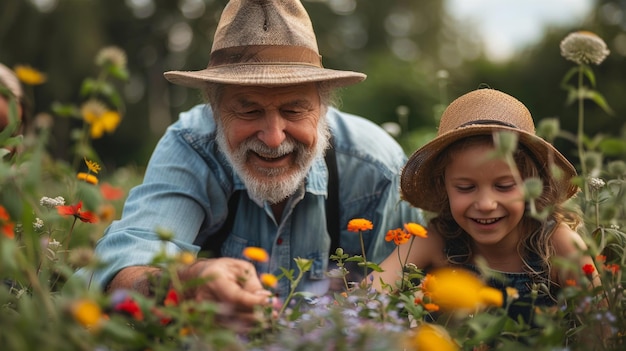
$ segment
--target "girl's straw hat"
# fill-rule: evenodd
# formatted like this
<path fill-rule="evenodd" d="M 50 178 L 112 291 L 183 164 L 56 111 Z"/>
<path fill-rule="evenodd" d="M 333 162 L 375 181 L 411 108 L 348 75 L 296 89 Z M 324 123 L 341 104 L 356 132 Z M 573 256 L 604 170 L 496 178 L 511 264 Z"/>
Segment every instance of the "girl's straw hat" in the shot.
<path fill-rule="evenodd" d="M 557 150 L 550 143 L 535 135 L 535 128 L 530 112 L 521 102 L 509 95 L 494 89 L 479 89 L 466 94 L 458 98 L 449 105 L 442 115 L 437 136 L 412 154 L 402 172 L 401 179 L 401 189 L 402 197 L 414 206 L 429 211 L 438 212 L 443 195 L 437 193 L 436 180 L 438 175 L 432 175 L 433 165 L 439 154 L 455 141 L 471 136 L 480 135 L 490 135 L 497 131 L 505 131 L 516 132 L 519 137 L 518 142 L 526 147 L 540 166 L 549 169 L 551 163 L 557 166 L 563 171 L 562 178 L 557 182 L 565 185 L 567 198 L 573 196 L 579 189 L 569 181 L 577 174 L 574 166 Z"/>
<path fill-rule="evenodd" d="M 362 73 L 327 69 L 322 66 L 315 35 L 310 19 L 300 0 L 231 0 L 224 9 L 216 29 L 208 67 L 198 71 L 171 71 L 164 74 L 166 79 L 175 84 L 202 89 L 207 83 L 268 86 L 291 85 L 313 82 L 328 82 L 331 86 L 338 87 L 358 83 L 365 79 L 366 75 Z"/>

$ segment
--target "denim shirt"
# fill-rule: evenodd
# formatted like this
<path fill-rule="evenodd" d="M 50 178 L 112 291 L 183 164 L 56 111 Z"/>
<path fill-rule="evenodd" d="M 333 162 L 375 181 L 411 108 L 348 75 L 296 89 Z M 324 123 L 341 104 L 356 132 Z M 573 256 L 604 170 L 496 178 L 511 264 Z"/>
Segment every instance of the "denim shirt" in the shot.
<path fill-rule="evenodd" d="M 216 128 L 209 105 L 199 105 L 181 114 L 178 121 L 170 126 L 155 148 L 148 165 L 143 183 L 131 190 L 125 204 L 121 219 L 113 222 L 96 245 L 95 254 L 106 266 L 93 272 L 80 269 L 76 274 L 97 287 L 103 288 L 118 271 L 125 267 L 150 264 L 154 256 L 163 250 L 172 255 L 185 251 L 197 253 L 200 247 L 193 242 L 202 242 L 221 228 L 228 215 L 228 199 L 236 191 L 246 188 L 217 146 L 215 138 Z M 366 218 L 373 222 L 374 229 L 363 234 L 367 260 L 379 263 L 392 251 L 395 245 L 384 240 L 387 230 L 402 227 L 405 222 L 423 223 L 421 212 L 399 198 L 399 173 L 406 160 L 405 152 L 386 132 L 368 120 L 330 108 L 326 115 L 333 135 L 339 178 L 339 206 L 341 229 L 340 245 L 346 253 L 361 255 L 361 246 L 358 233 L 346 231 L 347 223 L 354 218 Z M 280 221 L 275 220 L 270 204 L 256 202 L 245 196 L 239 202 L 231 233 L 222 246 L 222 256 L 242 258 L 243 249 L 252 246 L 264 248 L 270 255 L 269 263 L 255 264 L 259 274 L 267 272 L 280 276 L 282 269 L 298 271 L 294 258 L 314 259 L 313 267 L 298 286 L 298 290 L 318 294 L 326 293 L 330 283 L 326 276 L 331 240 L 327 232 L 325 200 L 327 195 L 328 171 L 323 157 L 314 160 L 302 187 L 289 198 Z M 160 229 L 172 232 L 175 239 L 165 244 L 159 240 L 156 231 Z M 290 288 L 289 280 L 281 279 L 276 289 L 279 296 L 286 296 Z"/>

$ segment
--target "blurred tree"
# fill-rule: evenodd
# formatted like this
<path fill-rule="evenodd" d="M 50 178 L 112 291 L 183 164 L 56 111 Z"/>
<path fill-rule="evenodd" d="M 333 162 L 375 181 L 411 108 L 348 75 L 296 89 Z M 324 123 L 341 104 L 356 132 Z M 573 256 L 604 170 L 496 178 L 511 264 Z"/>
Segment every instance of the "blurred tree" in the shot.
<path fill-rule="evenodd" d="M 573 28 L 555 28 L 548 32 L 544 40 L 508 63 L 493 63 L 486 60 L 473 28 L 454 22 L 445 12 L 442 0 L 391 0 L 383 1 L 330 0 L 302 0 L 309 12 L 318 36 L 318 43 L 325 67 L 361 71 L 369 74 L 366 82 L 344 89 L 342 96 L 342 108 L 346 111 L 362 115 L 377 123 L 398 122 L 403 128 L 400 139 L 408 153 L 433 135 L 441 110 L 450 100 L 484 83 L 517 96 L 530 107 L 536 118 L 551 117 L 564 113 L 565 92 L 557 86 L 563 74 L 570 66 L 559 54 L 558 42 Z M 48 83 L 35 89 L 35 111 L 48 111 L 52 101 L 75 101 L 79 99 L 78 90 L 83 78 L 93 73 L 93 59 L 99 48 L 114 45 L 126 50 L 131 78 L 125 86 L 126 112 L 118 131 L 94 142 L 103 159 L 105 167 L 113 168 L 128 164 L 145 165 L 154 145 L 167 126 L 177 118 L 178 113 L 201 101 L 199 92 L 169 84 L 161 74 L 168 70 L 198 70 L 206 66 L 216 23 L 227 0 L 134 0 L 116 1 L 94 0 L 3 0 L 0 4 L 0 61 L 10 66 L 20 63 L 29 64 L 48 74 Z M 617 116 L 602 116 L 600 111 L 593 111 L 592 130 L 620 130 L 624 113 L 624 53 L 625 49 L 624 18 L 616 19 L 616 8 L 624 12 L 623 1 L 600 1 L 591 17 L 579 27 L 594 31 L 605 39 L 613 52 L 607 62 L 596 69 L 600 91 L 605 93 Z M 71 148 L 68 121 L 57 118 L 52 149 L 58 158 L 67 158 Z M 559 116 L 563 127 L 573 129 L 574 107 L 570 115 Z"/>

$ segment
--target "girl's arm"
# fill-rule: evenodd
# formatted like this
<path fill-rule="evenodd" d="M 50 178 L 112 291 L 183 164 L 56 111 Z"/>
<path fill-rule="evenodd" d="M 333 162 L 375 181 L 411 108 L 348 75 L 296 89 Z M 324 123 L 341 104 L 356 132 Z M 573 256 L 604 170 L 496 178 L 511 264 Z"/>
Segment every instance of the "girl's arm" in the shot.
<path fill-rule="evenodd" d="M 439 267 L 445 265 L 445 259 L 443 251 L 444 247 L 442 238 L 429 227 L 427 238 L 416 237 L 412 242 L 398 246 L 380 265 L 384 272 L 374 272 L 370 275 L 373 279 L 372 283 L 374 289 L 382 291 L 381 279 L 386 284 L 395 286 L 395 282 L 401 278 L 402 269 L 404 264 L 409 263 L 415 264 L 418 268 L 423 269 L 431 267 Z"/>
<path fill-rule="evenodd" d="M 573 260 L 577 265 L 579 270 L 582 271 L 582 267 L 589 264 L 594 267 L 594 274 L 591 282 L 592 282 L 594 286 L 599 286 L 601 283 L 593 259 L 587 253 L 587 246 L 579 234 L 575 231 L 565 224 L 561 223 L 556 229 L 552 237 L 552 243 L 554 247 L 556 256 L 569 260 Z M 557 282 L 560 285 L 564 285 L 567 279 L 573 279 L 577 277 L 577 272 L 557 272 Z"/>

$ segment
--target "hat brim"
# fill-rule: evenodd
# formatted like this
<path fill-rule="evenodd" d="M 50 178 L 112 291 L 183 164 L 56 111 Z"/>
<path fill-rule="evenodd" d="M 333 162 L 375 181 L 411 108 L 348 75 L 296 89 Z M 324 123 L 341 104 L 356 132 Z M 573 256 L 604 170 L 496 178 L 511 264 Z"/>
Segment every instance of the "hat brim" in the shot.
<path fill-rule="evenodd" d="M 359 83 L 365 79 L 366 75 L 358 72 L 327 69 L 310 65 L 294 64 L 265 64 L 226 65 L 195 71 L 170 71 L 164 73 L 165 78 L 173 84 L 195 88 L 203 88 L 209 83 L 256 86 L 282 86 L 316 82 L 325 82 L 334 87 L 341 87 Z"/>
<path fill-rule="evenodd" d="M 509 131 L 519 134 L 518 143 L 523 145 L 531 152 L 534 159 L 546 168 L 552 163 L 562 169 L 563 182 L 567 182 L 566 195 L 568 199 L 579 190 L 576 186 L 570 183 L 570 179 L 577 175 L 573 165 L 555 148 L 545 140 L 535 135 L 513 128 L 496 125 L 471 125 L 466 127 L 453 130 L 437 137 L 414 152 L 410 157 L 402 171 L 401 178 L 401 190 L 402 198 L 414 206 L 427 211 L 438 212 L 442 211 L 441 205 L 443 201 L 442 194 L 437 193 L 436 179 L 431 172 L 438 155 L 454 142 L 470 136 L 485 135 L 490 135 L 498 131 Z"/>

